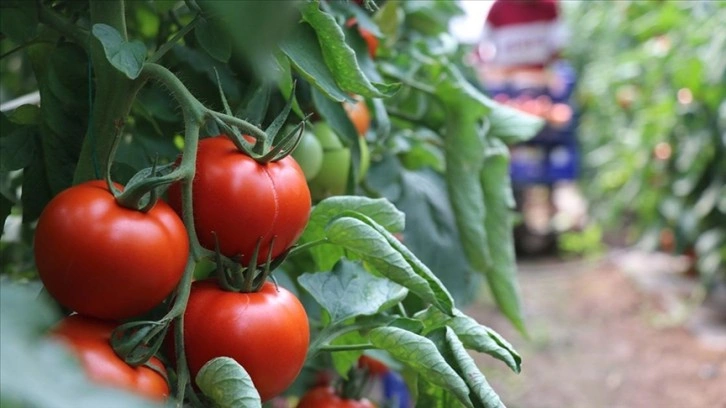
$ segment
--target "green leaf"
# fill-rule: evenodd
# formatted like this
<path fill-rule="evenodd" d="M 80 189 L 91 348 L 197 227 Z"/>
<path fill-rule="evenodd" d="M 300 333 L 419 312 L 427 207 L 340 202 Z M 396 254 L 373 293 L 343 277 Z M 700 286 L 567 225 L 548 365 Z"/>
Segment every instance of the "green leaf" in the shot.
<path fill-rule="evenodd" d="M 279 52 L 275 52 L 275 59 L 279 73 L 277 81 L 279 89 L 285 99 L 294 98 L 293 103 L 293 110 L 300 119 L 305 117 L 295 95 L 292 95 L 293 85 L 293 79 L 290 61 L 286 56 Z"/>
<path fill-rule="evenodd" d="M 380 327 L 372 330 L 368 333 L 371 343 L 376 347 L 387 351 L 395 358 L 405 364 L 428 381 L 451 392 L 467 407 L 473 407 L 469 398 L 469 390 L 466 383 L 446 361 L 436 346 L 430 339 L 397 327 Z"/>
<path fill-rule="evenodd" d="M 25 104 L 20 106 L 11 112 L 7 118 L 10 122 L 19 125 L 38 125 L 41 120 L 40 108 L 38 106 L 29 104 Z M 1 137 L 7 134 L 4 129 L 0 136 Z"/>
<path fill-rule="evenodd" d="M 514 144 L 526 141 L 534 137 L 541 130 L 545 123 L 542 119 L 530 114 L 521 111 L 508 106 L 491 101 L 487 105 L 491 110 L 488 117 L 490 123 L 489 136 L 498 138 L 508 144 Z"/>
<path fill-rule="evenodd" d="M 208 19 L 202 19 L 199 24 L 195 27 L 194 32 L 195 38 L 206 52 L 215 59 L 222 62 L 228 62 L 232 53 L 232 44 L 228 33 L 221 24 L 221 22 Z"/>
<path fill-rule="evenodd" d="M 28 167 L 26 167 L 23 173 L 21 202 L 22 206 L 22 215 L 23 223 L 29 223 L 35 221 L 40 215 L 45 206 L 53 198 L 53 193 L 46 174 L 46 167 L 41 155 L 36 155 L 34 159 Z"/>
<path fill-rule="evenodd" d="M 330 354 L 333 363 L 333 367 L 342 378 L 347 379 L 351 368 L 356 364 L 359 358 L 363 354 L 363 350 L 352 350 L 348 351 L 337 351 Z M 353 331 L 334 338 L 330 343 L 335 346 L 362 344 L 368 343 L 368 339 L 360 334 L 358 331 Z"/>
<path fill-rule="evenodd" d="M 399 232 L 403 230 L 405 221 L 405 215 L 386 199 L 375 199 L 359 196 L 334 196 L 319 202 L 313 209 L 308 224 L 300 242 L 311 242 L 325 238 L 325 228 L 332 220 L 343 212 L 348 210 L 355 211 L 368 216 L 382 226 L 392 232 Z M 330 270 L 337 261 L 344 256 L 342 249 L 329 246 L 319 246 L 311 248 L 311 252 L 320 270 Z"/>
<path fill-rule="evenodd" d="M 196 383 L 204 394 L 214 401 L 216 407 L 225 408 L 244 407 L 254 408 L 262 406 L 260 397 L 249 375 L 246 371 L 238 362 L 231 358 L 227 357 L 218 357 L 211 360 L 204 365 L 196 376 Z"/>
<path fill-rule="evenodd" d="M 4 114 L 2 114 L 2 135 L 0 135 L 0 172 L 4 172 L 21 169 L 29 165 L 35 159 L 37 147 L 36 130 L 36 126 L 19 126 L 12 124 Z"/>
<path fill-rule="evenodd" d="M 143 67 L 147 52 L 146 46 L 141 42 L 137 40 L 130 42 L 126 41 L 116 29 L 108 25 L 99 23 L 93 25 L 92 32 L 95 37 L 100 41 L 104 49 L 106 57 L 109 63 L 132 80 L 138 77 Z"/>
<path fill-rule="evenodd" d="M 399 303 L 409 293 L 406 289 L 388 279 L 376 277 L 369 273 L 359 264 L 341 260 L 330 272 L 306 273 L 299 277 L 298 281 L 330 315 L 332 324 L 354 317 L 362 315 L 371 315 L 387 309 Z"/>
<path fill-rule="evenodd" d="M 362 71 L 358 64 L 354 50 L 347 45 L 343 31 L 331 15 L 320 10 L 318 1 L 308 3 L 302 7 L 303 19 L 309 23 L 315 31 L 321 48 L 324 61 L 331 70 L 336 82 L 343 90 L 367 97 L 387 97 L 392 95 L 400 89 L 401 84 L 395 83 L 391 84 L 371 83 Z"/>
<path fill-rule="evenodd" d="M 0 194 L 0 225 L 4 226 L 0 230 L 4 232 L 5 221 L 10 214 L 14 203 L 3 194 Z"/>
<path fill-rule="evenodd" d="M 332 73 L 324 61 L 322 51 L 319 44 L 314 30 L 307 24 L 298 24 L 293 33 L 282 41 L 279 45 L 280 49 L 288 58 L 294 69 L 311 84 L 321 91 L 329 98 L 339 102 L 347 100 L 352 100 L 345 91 L 338 86 Z"/>
<path fill-rule="evenodd" d="M 484 134 L 480 121 L 488 113 L 488 109 L 480 100 L 484 97 L 461 78 L 458 80 L 450 79 L 441 83 L 436 92 L 446 105 L 447 116 L 445 134 L 446 181 L 450 200 L 454 211 L 463 249 L 472 266 L 479 272 L 485 271 L 490 263 L 491 256 L 487 243 L 488 237 L 484 222 L 486 210 L 479 175 L 483 168 L 485 151 Z"/>
<path fill-rule="evenodd" d="M 38 17 L 37 3 L 30 1 L 9 1 L 5 0 L 3 2 L 0 14 L 0 32 L 8 37 L 16 44 L 22 44 L 32 39 L 37 35 Z"/>
<path fill-rule="evenodd" d="M 497 139 L 492 139 L 480 176 L 486 209 L 485 224 L 489 236 L 498 238 L 487 240 L 491 257 L 491 263 L 486 270 L 486 277 L 495 300 L 503 312 L 520 332 L 526 333 L 521 310 L 518 285 L 516 279 L 516 261 L 512 231 L 513 227 L 513 212 L 514 202 L 509 175 L 509 152 L 504 143 Z"/>
<path fill-rule="evenodd" d="M 449 391 L 428 381 L 423 376 L 418 376 L 416 386 L 417 393 L 418 393 L 416 401 L 418 406 L 429 408 L 461 408 L 466 406 L 461 402 Z"/>
<path fill-rule="evenodd" d="M 486 129 L 481 123 L 481 118 L 489 112 L 489 100 L 464 79 L 458 71 L 451 67 L 449 79 L 441 82 L 436 89 L 436 93 L 446 106 L 446 177 L 450 200 L 454 209 L 464 251 L 473 268 L 486 276 L 490 288 L 499 307 L 517 329 L 525 333 L 520 307 L 515 273 L 516 269 L 512 240 L 512 218 L 510 207 L 513 203 L 509 176 L 508 155 L 505 144 L 497 139 L 488 140 L 485 136 Z"/>
<path fill-rule="evenodd" d="M 451 328 L 443 328 L 431 333 L 429 337 L 436 345 L 444 358 L 466 383 L 470 391 L 469 398 L 475 408 L 498 408 L 505 406 L 487 381 L 485 377 L 478 368 L 475 362 L 467 352 L 462 343 L 457 337 Z"/>
<path fill-rule="evenodd" d="M 355 147 L 359 136 L 355 127 L 348 116 L 342 104 L 325 97 L 325 95 L 315 89 L 311 89 L 312 99 L 315 106 L 316 110 L 325 122 L 327 122 L 337 135 L 342 136 L 341 141 L 348 147 Z M 356 154 L 352 157 L 360 156 Z"/>
<path fill-rule="evenodd" d="M 441 279 L 445 286 L 452 293 L 457 304 L 465 304 L 475 297 L 483 277 L 476 274 L 468 262 L 462 249 L 453 211 L 447 196 L 446 186 L 442 176 L 430 170 L 413 172 L 403 171 L 401 175 L 401 192 L 396 204 L 407 216 L 407 224 L 403 241 L 408 248 Z"/>
<path fill-rule="evenodd" d="M 491 355 L 507 364 L 514 372 L 519 373 L 521 370 L 521 357 L 516 351 L 511 344 L 506 341 L 503 337 L 489 327 L 480 324 L 471 317 L 466 315 L 457 309 L 454 310 L 453 317 L 444 314 L 434 308 L 428 308 L 414 317 L 420 319 L 426 327 L 426 333 L 442 327 L 447 327 L 451 328 L 461 341 L 466 348 Z"/>
<path fill-rule="evenodd" d="M 439 279 L 404 246 L 396 238 L 370 218 L 362 214 L 350 212 L 345 216 L 336 219 L 326 227 L 326 234 L 329 241 L 355 253 L 374 267 L 380 273 L 395 282 L 404 286 L 425 301 L 433 304 L 446 313 L 451 313 L 453 306 L 453 299 Z"/>

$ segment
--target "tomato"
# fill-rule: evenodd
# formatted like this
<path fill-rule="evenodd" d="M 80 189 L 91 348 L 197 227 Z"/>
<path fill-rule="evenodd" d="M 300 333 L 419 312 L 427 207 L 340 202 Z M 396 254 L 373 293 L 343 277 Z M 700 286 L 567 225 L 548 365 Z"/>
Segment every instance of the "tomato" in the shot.
<path fill-rule="evenodd" d="M 358 25 L 358 30 L 361 36 L 366 43 L 370 57 L 375 59 L 377 50 L 379 43 L 379 39 L 368 30 Z M 357 24 L 357 18 L 350 18 L 346 23 L 346 27 L 351 27 Z"/>
<path fill-rule="evenodd" d="M 323 148 L 323 161 L 320 171 L 314 179 L 310 181 L 310 187 L 312 195 L 317 199 L 321 199 L 333 195 L 341 195 L 345 193 L 347 185 L 350 168 L 351 153 L 349 148 L 344 147 L 337 135 L 327 123 L 323 122 L 317 122 L 313 128 L 315 136 L 321 144 Z"/>
<path fill-rule="evenodd" d="M 354 125 L 359 135 L 362 137 L 366 134 L 370 126 L 371 120 L 370 112 L 364 100 L 360 98 L 356 98 L 356 103 L 343 102 L 343 106 L 351 121 Z"/>
<path fill-rule="evenodd" d="M 346 399 L 338 396 L 334 388 L 329 386 L 314 387 L 306 393 L 298 403 L 297 408 L 375 408 L 375 405 L 367 399 L 356 400 L 352 399 Z"/>
<path fill-rule="evenodd" d="M 128 390 L 147 397 L 158 400 L 166 399 L 169 395 L 170 391 L 167 381 L 162 375 L 150 368 L 145 366 L 133 367 L 129 365 L 116 355 L 109 342 L 111 333 L 116 326 L 110 322 L 78 315 L 74 315 L 63 319 L 51 332 L 51 336 L 57 338 L 69 346 L 78 357 L 88 377 L 94 382 Z M 157 359 L 152 357 L 149 363 L 166 373 L 163 364 Z"/>
<path fill-rule="evenodd" d="M 184 337 L 186 356 L 193 379 L 205 363 L 216 357 L 225 356 L 233 358 L 244 367 L 249 374 L 263 401 L 268 400 L 284 391 L 298 376 L 305 360 L 309 342 L 309 330 L 307 314 L 301 303 L 291 292 L 268 281 L 263 286 L 259 292 L 251 293 L 228 292 L 219 288 L 215 280 L 194 281 L 185 315 Z"/>
<path fill-rule="evenodd" d="M 329 196 L 345 194 L 350 170 L 351 154 L 350 148 L 344 147 L 338 136 L 326 122 L 317 122 L 313 128 L 314 134 L 323 147 L 323 157 L 321 169 L 315 177 L 309 183 L 312 195 L 315 199 L 322 199 Z M 362 136 L 358 140 L 360 156 L 359 169 L 356 181 L 360 182 L 366 174 L 370 164 L 370 156 L 368 146 L 365 140 Z"/>
<path fill-rule="evenodd" d="M 322 166 L 323 160 L 323 150 L 322 146 L 316 137 L 310 131 L 305 131 L 298 145 L 292 153 L 292 155 L 299 165 L 304 173 L 307 181 L 312 180 L 319 172 Z"/>
<path fill-rule="evenodd" d="M 242 264 L 248 263 L 259 240 L 263 241 L 258 254 L 258 264 L 264 263 L 270 253 L 274 259 L 295 243 L 302 233 L 308 221 L 311 203 L 310 194 L 303 171 L 293 158 L 288 156 L 279 161 L 261 164 L 237 149 L 233 142 L 224 135 L 205 139 L 199 142 L 195 176 L 193 184 L 193 207 L 196 232 L 201 245 L 210 250 L 215 250 L 215 233 L 219 243 L 221 253 L 231 258 L 238 257 Z M 169 190 L 169 202 L 180 215 L 182 210 L 180 184 L 173 184 Z"/>
<path fill-rule="evenodd" d="M 61 304 L 81 314 L 98 318 L 120 320 L 136 316 L 148 311 L 157 305 L 173 291 L 182 277 L 189 252 L 189 242 L 185 227 L 176 213 L 165 203 L 160 201 L 146 213 L 119 206 L 103 181 L 91 181 L 66 189 L 52 199 L 40 216 L 35 234 L 34 251 L 39 275 L 49 293 Z"/>

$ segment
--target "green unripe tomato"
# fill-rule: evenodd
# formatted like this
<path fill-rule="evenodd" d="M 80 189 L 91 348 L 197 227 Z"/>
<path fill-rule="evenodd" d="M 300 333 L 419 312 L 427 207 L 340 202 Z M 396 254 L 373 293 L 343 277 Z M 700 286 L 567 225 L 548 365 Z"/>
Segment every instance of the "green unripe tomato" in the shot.
<path fill-rule="evenodd" d="M 316 177 L 308 183 L 313 199 L 318 200 L 335 195 L 341 195 L 345 194 L 349 174 L 351 155 L 350 149 L 341 147 L 333 150 L 324 151 L 322 167 Z"/>
<path fill-rule="evenodd" d="M 317 122 L 313 125 L 312 130 L 315 136 L 320 143 L 324 151 L 337 149 L 339 148 L 343 148 L 344 146 L 339 137 L 331 127 L 325 122 Z"/>
<path fill-rule="evenodd" d="M 311 132 L 305 131 L 303 134 L 299 144 L 292 153 L 292 157 L 297 161 L 304 173 L 307 181 L 312 180 L 320 172 L 323 162 L 323 147 L 316 137 Z"/>

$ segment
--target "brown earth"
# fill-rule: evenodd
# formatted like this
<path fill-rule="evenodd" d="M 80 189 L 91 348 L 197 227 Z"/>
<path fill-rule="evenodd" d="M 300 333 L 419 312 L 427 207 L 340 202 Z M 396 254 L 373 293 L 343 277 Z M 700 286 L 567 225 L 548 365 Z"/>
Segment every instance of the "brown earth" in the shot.
<path fill-rule="evenodd" d="M 520 281 L 530 340 L 525 340 L 513 330 L 488 300 L 482 300 L 466 310 L 481 323 L 490 326 L 510 340 L 523 357 L 522 373 L 518 375 L 510 371 L 501 363 L 485 355 L 477 355 L 476 359 L 490 382 L 509 408 L 726 408 L 726 347 L 723 343 L 726 320 L 693 323 L 695 317 L 704 315 L 697 307 L 689 307 L 688 297 L 698 292 L 696 282 L 682 275 L 652 274 L 637 275 L 637 269 L 651 272 L 656 264 L 646 257 L 629 264 L 635 264 L 636 273 L 622 259 L 611 257 L 595 262 L 569 262 L 551 261 L 521 264 Z M 718 334 L 708 337 L 699 333 Z"/>

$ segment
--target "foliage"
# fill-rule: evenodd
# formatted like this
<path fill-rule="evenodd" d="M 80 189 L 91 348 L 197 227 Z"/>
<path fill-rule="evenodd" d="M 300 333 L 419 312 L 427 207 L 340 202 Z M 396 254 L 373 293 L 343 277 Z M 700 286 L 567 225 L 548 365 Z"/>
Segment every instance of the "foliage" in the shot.
<path fill-rule="evenodd" d="M 595 215 L 610 228 L 626 227 L 631 239 L 637 238 L 647 247 L 682 253 L 696 252 L 697 268 L 708 286 L 718 277 L 726 278 L 726 89 L 723 85 L 726 80 L 726 37 L 720 28 L 726 13 L 726 5 L 718 2 L 650 2 L 624 1 L 611 4 L 596 2 L 586 5 L 572 4 L 567 8 L 573 32 L 587 41 L 574 42 L 568 53 L 581 72 L 579 98 L 583 111 L 579 135 L 585 152 L 586 190 L 594 207 Z"/>
<path fill-rule="evenodd" d="M 214 359 L 192 379 L 181 347 L 183 320 L 192 280 L 213 273 L 225 290 L 258 289 L 271 272 L 304 303 L 312 328 L 307 364 L 330 363 L 344 378 L 364 349 L 381 349 L 400 364 L 415 397 L 425 406 L 499 406 L 503 405 L 466 350 L 488 353 L 519 372 L 521 357 L 501 336 L 459 310 L 485 279 L 502 311 L 521 332 L 525 331 L 517 289 L 511 231 L 512 203 L 506 144 L 531 137 L 542 123 L 494 103 L 471 86 L 457 63 L 463 50 L 447 32 L 448 19 L 460 12 L 455 3 L 386 1 L 376 12 L 375 2 L 365 0 L 365 8 L 348 1 L 245 2 L 116 0 L 107 2 L 5 1 L 2 5 L 3 88 L 12 94 L 39 89 L 41 105 L 24 105 L 0 117 L 0 219 L 23 219 L 19 235 L 4 229 L 1 247 L 4 274 L 33 279 L 36 275 L 31 251 L 35 222 L 51 199 L 73 184 L 105 177 L 126 186 L 122 192 L 111 189 L 119 206 L 146 211 L 171 183 L 182 198 L 178 210 L 189 236 L 191 251 L 183 277 L 174 294 L 155 309 L 118 326 L 110 344 L 130 365 L 142 364 L 155 354 L 167 354 L 176 401 L 200 406 L 210 399 L 220 406 L 261 405 L 250 374 L 233 359 Z M 199 139 L 225 133 L 236 148 L 261 163 L 279 160 L 296 147 L 304 125 L 327 123 L 350 155 L 346 195 L 316 197 L 307 227 L 297 245 L 283 251 L 278 258 L 258 259 L 258 247 L 245 262 L 197 239 L 192 190 Z M 3 400 L 42 406 L 53 406 L 10 379 L 30 377 L 45 329 L 56 319 L 52 318 L 22 339 L 29 351 L 14 356 L 18 364 L 2 366 Z M 362 97 L 374 118 L 369 130 L 360 136 L 341 102 L 352 102 Z M 44 396 L 60 405 L 75 405 L 73 393 L 59 392 Z M 52 360 L 53 369 L 80 378 L 78 368 Z M 381 39 L 376 53 L 370 52 L 363 29 Z M 167 337 L 178 347 L 172 356 L 161 345 Z M 28 292 L 29 288 L 3 282 L 3 290 Z M 25 330 L 22 320 L 2 333 Z M 371 152 L 371 170 L 367 171 L 365 149 Z M 3 303 L 2 320 L 13 312 Z M 196 382 L 204 397 L 189 385 Z M 32 305 L 19 308 L 35 313 Z"/>

